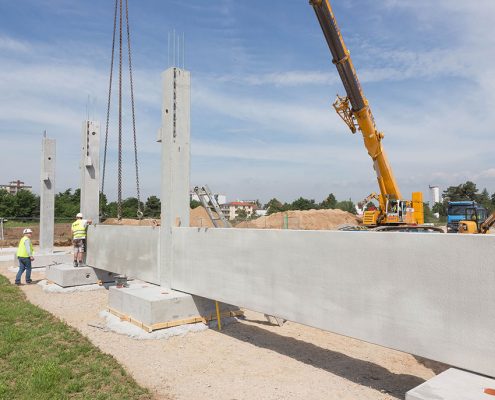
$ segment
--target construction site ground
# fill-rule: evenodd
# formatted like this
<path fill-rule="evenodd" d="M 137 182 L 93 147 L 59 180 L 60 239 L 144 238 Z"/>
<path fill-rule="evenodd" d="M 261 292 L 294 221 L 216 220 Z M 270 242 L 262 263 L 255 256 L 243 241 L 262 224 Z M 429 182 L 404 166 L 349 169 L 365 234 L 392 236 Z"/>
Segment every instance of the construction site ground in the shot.
<path fill-rule="evenodd" d="M 328 332 L 287 321 L 282 327 L 269 324 L 262 314 L 245 309 L 246 320 L 226 326 L 221 332 L 214 329 L 158 340 L 137 340 L 124 335 L 98 328 L 105 322 L 99 313 L 107 307 L 108 291 L 104 289 L 69 293 L 46 293 L 40 285 L 22 285 L 22 289 L 31 302 L 50 312 L 81 332 L 104 352 L 113 355 L 140 384 L 152 390 L 157 399 L 197 399 L 214 398 L 219 400 L 264 399 L 403 399 L 407 391 L 446 369 L 445 365 Z M 15 274 L 12 262 L 1 262 L 0 272 L 13 282 Z M 33 279 L 40 280 L 44 278 L 44 271 L 33 270 Z"/>

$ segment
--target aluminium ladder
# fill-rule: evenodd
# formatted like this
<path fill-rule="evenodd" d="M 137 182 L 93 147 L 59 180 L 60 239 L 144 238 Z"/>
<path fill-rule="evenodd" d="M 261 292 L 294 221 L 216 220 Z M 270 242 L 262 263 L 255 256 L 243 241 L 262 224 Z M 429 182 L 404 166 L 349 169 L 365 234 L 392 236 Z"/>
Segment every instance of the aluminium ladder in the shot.
<path fill-rule="evenodd" d="M 205 209 L 210 219 L 215 227 L 228 228 L 232 226 L 224 216 L 217 201 L 208 186 L 205 185 L 201 187 L 196 186 L 194 189 L 194 192 L 198 197 L 202 205 Z"/>

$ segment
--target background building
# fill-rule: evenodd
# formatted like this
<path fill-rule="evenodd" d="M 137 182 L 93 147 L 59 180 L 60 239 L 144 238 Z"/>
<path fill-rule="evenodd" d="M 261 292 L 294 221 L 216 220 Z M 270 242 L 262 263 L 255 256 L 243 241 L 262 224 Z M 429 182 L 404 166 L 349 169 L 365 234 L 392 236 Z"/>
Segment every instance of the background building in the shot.
<path fill-rule="evenodd" d="M 32 193 L 32 186 L 28 186 L 23 182 L 19 180 L 15 181 L 12 181 L 8 183 L 10 184 L 4 185 L 0 185 L 0 189 L 6 190 L 8 193 L 13 194 L 17 194 L 18 191 L 23 190 L 27 190 Z"/>

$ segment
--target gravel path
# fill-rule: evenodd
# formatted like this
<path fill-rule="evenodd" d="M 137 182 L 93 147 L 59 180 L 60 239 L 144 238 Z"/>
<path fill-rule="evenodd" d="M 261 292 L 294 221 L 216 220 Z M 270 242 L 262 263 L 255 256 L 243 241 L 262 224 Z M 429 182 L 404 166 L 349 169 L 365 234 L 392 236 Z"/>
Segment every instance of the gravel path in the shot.
<path fill-rule="evenodd" d="M 288 322 L 281 327 L 268 324 L 262 314 L 246 311 L 246 320 L 226 327 L 220 332 L 213 329 L 159 340 L 138 340 L 90 325 L 101 325 L 104 321 L 99 314 L 107 304 L 107 291 L 103 289 L 89 292 L 59 293 L 45 293 L 39 285 L 20 286 L 31 302 L 47 310 L 76 328 L 103 351 L 112 355 L 131 373 L 140 384 L 149 388 L 155 393 L 157 399 L 193 399 L 240 400 L 265 399 L 269 400 L 318 399 L 403 399 L 407 391 L 446 369 L 445 365 L 422 359 L 403 353 L 294 323 Z M 7 268 L 12 264 L 0 262 L 0 272 L 13 281 L 14 273 Z M 43 279 L 44 272 L 33 272 L 33 279 Z"/>

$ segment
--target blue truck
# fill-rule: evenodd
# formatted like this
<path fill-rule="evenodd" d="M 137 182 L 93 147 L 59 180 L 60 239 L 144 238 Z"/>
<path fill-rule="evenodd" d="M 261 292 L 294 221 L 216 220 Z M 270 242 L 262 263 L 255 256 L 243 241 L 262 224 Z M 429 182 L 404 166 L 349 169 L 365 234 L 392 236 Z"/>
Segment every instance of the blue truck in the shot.
<path fill-rule="evenodd" d="M 448 203 L 447 220 L 447 233 L 457 233 L 459 224 L 460 221 L 475 218 L 480 221 L 484 221 L 487 217 L 488 211 L 482 206 L 474 201 L 453 201 Z"/>

